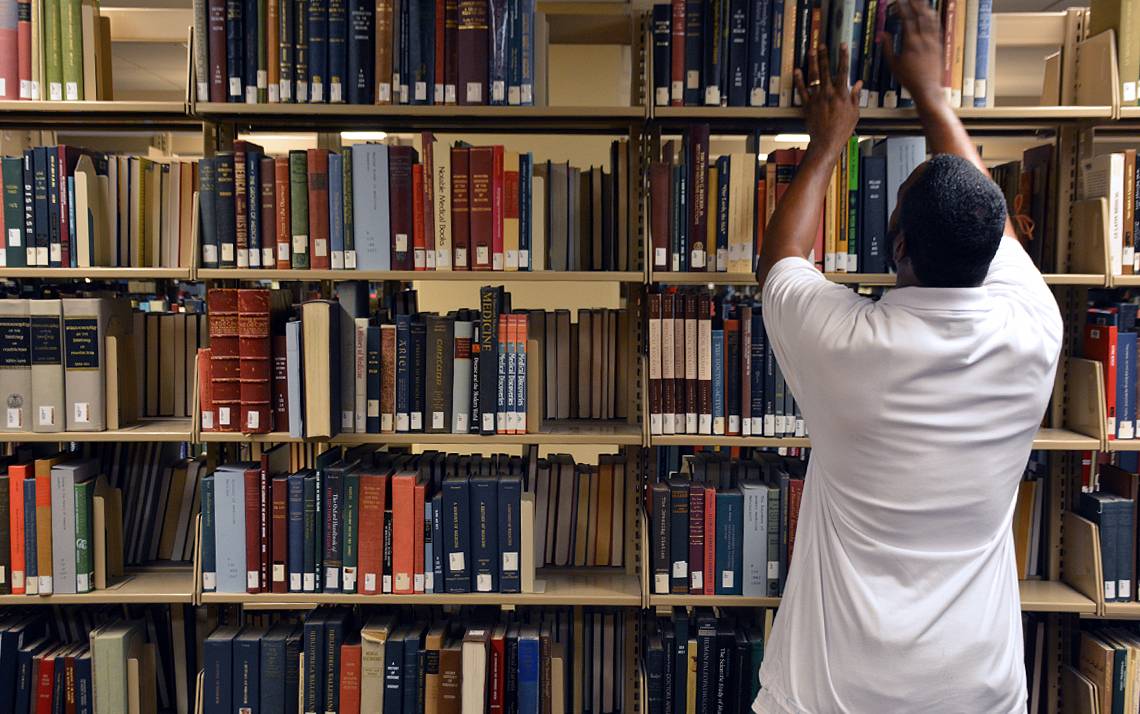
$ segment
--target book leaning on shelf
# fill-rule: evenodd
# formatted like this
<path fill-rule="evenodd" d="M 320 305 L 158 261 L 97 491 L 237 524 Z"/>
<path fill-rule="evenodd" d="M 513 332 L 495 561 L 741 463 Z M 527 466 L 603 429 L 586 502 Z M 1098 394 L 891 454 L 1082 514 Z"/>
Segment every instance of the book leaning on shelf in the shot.
<path fill-rule="evenodd" d="M 625 625 L 619 611 L 586 607 L 577 621 L 568 608 L 497 617 L 476 611 L 453 613 L 417 611 L 408 616 L 360 612 L 339 608 L 315 608 L 298 621 L 280 621 L 270 627 L 254 624 L 222 625 L 206 637 L 203 648 L 205 687 L 204 714 L 227 714 L 234 711 L 287 711 L 286 702 L 297 702 L 301 711 L 357 712 L 376 711 L 456 712 L 484 710 L 488 705 L 506 710 L 551 714 L 574 711 L 573 702 L 582 701 L 581 711 L 602 713 L 622 711 L 626 674 L 623 653 Z"/>
<path fill-rule="evenodd" d="M 0 100 L 111 100 L 113 95 L 110 17 L 101 17 L 99 0 L 5 0 L 0 6 Z"/>
<path fill-rule="evenodd" d="M 196 162 L 176 159 L 158 160 L 144 157 L 110 155 L 61 144 L 24 150 L 23 156 L 2 158 L 3 206 L 0 239 L 0 267 L 189 267 L 193 259 L 192 226 L 194 215 L 193 193 L 198 183 Z"/>
<path fill-rule="evenodd" d="M 1140 231 L 1140 167 L 1136 160 L 1137 153 L 1134 148 L 1121 152 L 1094 155 L 1081 162 L 1078 184 L 1079 199 L 1105 199 L 1107 204 L 1106 229 L 1110 265 L 1109 270 L 1112 275 L 1140 273 L 1140 255 L 1137 251 L 1137 237 Z"/>
<path fill-rule="evenodd" d="M 901 46 L 902 23 L 896 4 L 887 0 L 850 0 L 821 5 L 799 0 L 676 0 L 652 5 L 653 96 L 655 105 L 785 107 L 800 103 L 792 80 L 796 67 L 807 74 L 808 60 L 824 44 L 830 49 L 830 66 L 837 69 L 841 44 L 848 44 L 850 83 L 863 82 L 859 106 L 892 108 L 912 105 L 912 100 L 890 71 L 876 38 L 884 30 L 894 36 L 896 52 Z M 942 82 L 948 101 L 955 107 L 993 107 L 994 95 L 994 51 L 991 0 L 939 0 L 934 3 L 941 15 L 943 44 Z"/>
<path fill-rule="evenodd" d="M 1138 89 L 1140 85 L 1140 17 L 1140 8 L 1135 0 L 1091 0 L 1088 22 L 1087 37 L 1093 37 L 1109 29 L 1115 32 L 1116 58 L 1121 86 L 1120 99 L 1123 105 L 1136 105 L 1140 100 Z"/>
<path fill-rule="evenodd" d="M 250 141 L 236 141 L 233 151 L 199 161 L 201 266 L 208 268 L 342 269 L 347 270 L 628 270 L 637 263 L 629 232 L 631 146 L 625 139 L 612 142 L 608 170 L 598 167 L 579 169 L 566 162 L 535 161 L 532 154 L 510 151 L 501 146 L 446 145 L 425 132 L 410 145 L 365 143 L 332 152 L 322 149 L 296 150 L 275 158 Z"/>
<path fill-rule="evenodd" d="M 662 148 L 662 160 L 649 166 L 650 221 L 654 271 L 754 272 L 763 240 L 764 229 L 782 195 L 792 181 L 805 151 L 798 149 L 778 149 L 760 161 L 754 152 L 709 157 L 709 125 L 690 125 L 681 142 L 667 141 Z M 886 240 L 887 224 L 896 202 L 898 189 L 913 169 L 926 159 L 925 140 L 921 137 L 890 137 L 878 140 L 851 138 L 832 174 L 811 259 L 819 268 L 828 272 L 888 273 L 889 267 Z"/>
<path fill-rule="evenodd" d="M 273 0 L 267 4 L 243 1 L 197 0 L 194 4 L 193 67 L 198 102 L 402 104 L 532 105 L 545 103 L 546 81 L 535 72 L 545 66 L 547 23 L 533 1 L 463 0 L 422 4 L 393 2 L 297 2 L 293 0 Z"/>

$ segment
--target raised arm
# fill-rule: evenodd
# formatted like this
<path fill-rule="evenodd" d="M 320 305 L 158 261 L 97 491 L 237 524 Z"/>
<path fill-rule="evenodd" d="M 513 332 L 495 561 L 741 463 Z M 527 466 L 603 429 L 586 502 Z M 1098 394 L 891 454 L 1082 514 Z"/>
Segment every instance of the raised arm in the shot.
<path fill-rule="evenodd" d="M 830 70 L 827 47 L 820 46 L 816 55 L 809 58 L 809 80 L 806 86 L 801 72 L 796 69 L 795 82 L 800 96 L 805 98 L 804 108 L 805 124 L 810 137 L 810 143 L 791 183 L 777 205 L 766 228 L 757 269 L 757 278 L 762 288 L 772 265 L 787 257 L 808 257 L 814 243 L 831 173 L 848 139 L 854 130 L 859 115 L 858 100 L 861 81 L 852 88 L 847 87 L 849 53 L 846 46 L 841 47 L 839 70 L 833 75 Z"/>

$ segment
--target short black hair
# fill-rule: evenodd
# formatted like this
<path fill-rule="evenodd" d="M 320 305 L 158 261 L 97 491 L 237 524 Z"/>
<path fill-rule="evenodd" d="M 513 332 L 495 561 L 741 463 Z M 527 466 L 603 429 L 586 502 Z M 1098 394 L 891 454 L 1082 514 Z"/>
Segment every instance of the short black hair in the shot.
<path fill-rule="evenodd" d="M 1003 236 L 1007 215 L 1007 206 L 1003 193 L 992 180 L 969 161 L 956 155 L 937 154 L 917 168 L 899 198 L 899 227 L 905 239 L 906 254 L 920 283 L 928 287 L 974 287 L 982 283 Z"/>

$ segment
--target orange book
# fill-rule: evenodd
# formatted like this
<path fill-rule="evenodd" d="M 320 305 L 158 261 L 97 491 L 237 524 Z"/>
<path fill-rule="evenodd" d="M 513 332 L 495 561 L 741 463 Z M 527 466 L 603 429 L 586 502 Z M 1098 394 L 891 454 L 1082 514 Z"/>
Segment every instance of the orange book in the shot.
<path fill-rule="evenodd" d="M 358 522 L 364 526 L 359 529 L 358 546 L 358 581 L 361 592 L 365 594 L 376 594 L 381 592 L 383 569 L 383 525 L 386 506 L 387 475 L 365 473 L 360 475 L 359 507 Z"/>
<path fill-rule="evenodd" d="M 416 519 L 415 496 L 415 473 L 401 473 L 392 476 L 392 558 L 393 594 L 410 594 L 414 592 L 413 584 L 414 568 L 414 551 L 416 524 L 420 523 L 422 529 L 422 506 L 419 510 L 420 518 Z"/>
<path fill-rule="evenodd" d="M 360 714 L 361 704 L 362 652 L 362 645 L 358 642 L 347 643 L 341 644 L 340 655 L 339 714 Z"/>
<path fill-rule="evenodd" d="M 526 420 L 528 395 L 526 390 L 528 365 L 527 356 L 527 316 L 523 314 L 515 315 L 516 332 L 515 336 L 517 349 L 517 391 L 516 395 L 517 415 L 515 422 L 515 433 L 520 434 L 528 433 Z M 531 398 L 538 398 L 537 394 Z"/>
<path fill-rule="evenodd" d="M 508 405 L 506 403 L 506 389 L 501 387 L 498 391 L 500 403 L 495 407 L 496 419 L 496 434 L 507 434 L 511 433 Z M 500 353 L 509 355 L 510 342 L 513 332 L 512 328 L 513 322 L 511 315 L 505 313 L 499 317 L 498 330 L 498 344 Z M 505 367 L 499 366 L 499 372 L 500 378 L 505 379 Z M 492 405 L 488 405 L 482 409 L 491 410 Z"/>
<path fill-rule="evenodd" d="M 52 572 L 53 568 L 52 551 L 52 519 L 51 472 L 52 466 L 65 460 L 62 454 L 48 458 L 35 460 L 34 465 L 36 488 L 36 520 L 38 591 L 40 595 L 47 595 L 53 592 Z"/>
<path fill-rule="evenodd" d="M 424 203 L 422 199 L 424 182 L 423 164 L 417 163 L 412 165 L 412 186 L 413 244 L 414 269 L 418 271 L 427 270 Z"/>
<path fill-rule="evenodd" d="M 716 552 L 716 489 L 711 487 L 705 487 L 705 544 L 703 586 L 705 595 L 715 595 L 715 584 L 714 579 L 716 570 L 715 566 Z"/>
<path fill-rule="evenodd" d="M 26 477 L 34 477 L 33 464 L 19 464 L 10 466 L 8 470 L 10 497 L 10 508 L 11 580 L 13 594 L 25 594 L 25 530 L 23 494 L 23 483 Z"/>
<path fill-rule="evenodd" d="M 415 523 L 413 541 L 413 587 L 415 593 L 423 593 L 425 588 L 423 555 L 424 551 L 424 507 L 426 491 L 426 485 L 421 482 L 415 484 L 413 496 L 414 500 L 413 506 L 415 510 L 413 517 Z"/>

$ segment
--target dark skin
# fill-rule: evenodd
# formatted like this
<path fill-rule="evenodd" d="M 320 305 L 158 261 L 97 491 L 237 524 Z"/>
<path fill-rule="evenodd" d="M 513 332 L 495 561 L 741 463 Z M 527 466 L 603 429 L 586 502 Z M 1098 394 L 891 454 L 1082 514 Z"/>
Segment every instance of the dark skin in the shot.
<path fill-rule="evenodd" d="M 858 99 L 861 82 L 848 89 L 848 49 L 845 44 L 840 51 L 840 67 L 832 74 L 827 47 L 821 45 L 815 57 L 809 58 L 807 83 L 799 69 L 795 74 L 795 87 L 804 101 L 804 121 L 811 140 L 795 177 L 773 213 L 766 229 L 756 275 L 762 288 L 772 265 L 786 257 L 807 257 L 812 249 L 831 173 L 859 119 Z M 989 175 L 964 126 L 946 100 L 941 82 L 942 48 L 940 19 L 926 0 L 898 0 L 903 36 L 902 48 L 896 55 L 891 34 L 881 33 L 878 39 L 891 71 L 912 96 L 930 153 L 960 155 Z M 905 235 L 899 230 L 899 210 L 913 181 L 925 167 L 921 164 L 900 187 L 898 205 L 890 218 L 889 231 L 894 236 L 893 255 L 897 268 L 897 287 L 922 286 L 907 256 Z M 1006 235 L 1014 235 L 1012 225 L 1007 217 Z"/>

